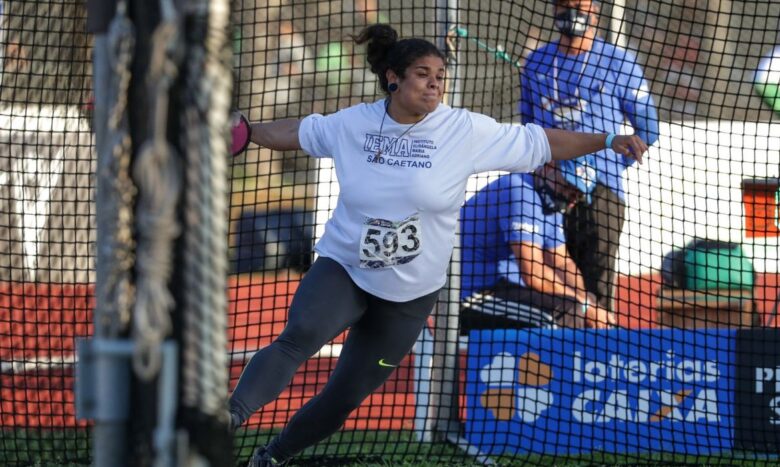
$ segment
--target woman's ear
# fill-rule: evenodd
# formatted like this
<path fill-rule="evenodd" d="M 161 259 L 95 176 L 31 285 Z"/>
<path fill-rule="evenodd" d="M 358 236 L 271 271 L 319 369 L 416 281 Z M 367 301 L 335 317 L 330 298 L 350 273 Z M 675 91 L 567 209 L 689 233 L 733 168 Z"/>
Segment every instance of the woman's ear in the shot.
<path fill-rule="evenodd" d="M 400 79 L 396 73 L 393 70 L 389 69 L 386 72 L 386 76 L 388 83 L 397 83 L 401 80 Z"/>

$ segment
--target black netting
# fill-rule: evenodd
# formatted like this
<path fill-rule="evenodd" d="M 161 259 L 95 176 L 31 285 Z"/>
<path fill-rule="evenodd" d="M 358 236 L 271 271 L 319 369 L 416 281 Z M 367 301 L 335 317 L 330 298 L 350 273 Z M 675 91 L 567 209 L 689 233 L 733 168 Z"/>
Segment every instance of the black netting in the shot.
<path fill-rule="evenodd" d="M 658 140 L 647 154 L 645 165 L 631 167 L 612 178 L 623 178 L 625 208 L 622 231 L 617 226 L 618 208 L 609 208 L 611 198 L 600 189 L 592 195 L 603 203 L 589 215 L 607 217 L 607 229 L 590 233 L 574 216 L 566 232 L 571 238 L 581 231 L 585 244 L 569 246 L 578 263 L 598 262 L 594 250 L 614 260 L 614 318 L 619 329 L 605 331 L 529 330 L 556 321 L 535 307 L 521 307 L 512 318 L 503 304 L 471 298 L 459 304 L 458 286 L 468 274 L 482 275 L 476 283 L 488 288 L 498 275 L 480 269 L 480 263 L 506 257 L 502 217 L 516 215 L 496 204 L 518 202 L 495 185 L 493 197 L 475 204 L 457 242 L 477 252 L 456 248 L 450 283 L 456 291 L 441 297 L 426 340 L 421 339 L 400 370 L 348 418 L 343 431 L 300 454 L 305 461 L 463 464 L 483 460 L 469 445 L 503 463 L 635 465 L 640 463 L 753 463 L 771 456 L 779 433 L 772 427 L 774 389 L 756 390 L 756 368 L 771 374 L 776 361 L 778 118 L 757 91 L 754 78 L 760 60 L 778 43 L 778 6 L 770 2 L 601 2 L 596 34 L 604 41 L 582 79 L 582 61 L 563 61 L 557 73 L 563 102 L 578 81 L 585 97 L 601 95 L 615 97 L 626 121 L 619 121 L 615 132 L 630 132 L 631 121 L 641 134 L 655 131 L 636 107 L 649 95 L 658 113 Z M 327 113 L 385 97 L 367 67 L 364 47 L 355 45 L 348 37 L 375 21 L 393 24 L 402 37 L 421 36 L 449 51 L 446 104 L 486 114 L 502 122 L 532 121 L 550 103 L 532 95 L 526 102 L 532 115 L 522 117 L 521 72 L 526 91 L 552 94 L 553 72 L 548 67 L 529 70 L 531 53 L 558 38 L 552 2 L 306 2 L 267 5 L 243 0 L 235 5 L 237 106 L 254 121 Z M 336 203 L 337 183 L 329 160 L 314 161 L 303 153 L 270 151 L 253 145 L 234 162 L 230 240 L 234 272 L 230 287 L 234 383 L 251 353 L 267 345 L 284 329 L 286 313 L 301 277 L 314 257 L 312 247 Z M 300 406 L 321 389 L 333 368 L 345 336 L 338 337 L 304 365 L 277 401 L 261 409 L 237 434 L 238 457 L 248 456 L 250 448 L 267 443 Z M 606 133 L 612 130 L 607 99 L 574 104 L 555 126 Z M 494 173 L 471 177 L 464 200 L 502 175 Z M 584 271 L 587 287 L 600 292 L 610 287 L 590 269 Z M 526 281 L 549 279 L 540 264 L 532 263 Z M 626 84 L 633 57 L 640 70 L 639 83 Z M 578 111 L 596 114 L 584 121 L 570 112 Z M 611 50 L 610 43 L 628 52 L 628 57 Z M 541 300 L 522 296 L 523 305 Z"/>
<path fill-rule="evenodd" d="M 91 333 L 91 311 L 94 306 L 95 254 L 94 191 L 95 160 L 90 125 L 90 39 L 86 31 L 86 8 L 80 1 L 0 2 L 0 178 L 0 370 L 0 465 L 23 465 L 77 462 L 82 464 L 90 460 L 89 433 L 85 423 L 75 421 L 73 405 L 74 338 Z"/>

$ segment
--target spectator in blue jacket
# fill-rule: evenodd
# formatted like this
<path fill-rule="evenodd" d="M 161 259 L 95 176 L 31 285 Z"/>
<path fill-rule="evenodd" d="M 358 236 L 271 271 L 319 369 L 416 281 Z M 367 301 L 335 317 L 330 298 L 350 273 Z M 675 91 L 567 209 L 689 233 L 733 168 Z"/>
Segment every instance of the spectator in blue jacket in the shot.
<path fill-rule="evenodd" d="M 560 33 L 560 39 L 539 48 L 530 55 L 521 74 L 521 93 L 520 110 L 522 123 L 535 123 L 545 127 L 582 131 L 594 131 L 620 134 L 621 127 L 628 121 L 636 134 L 649 146 L 658 140 L 658 116 L 649 87 L 633 55 L 596 37 L 599 7 L 595 0 L 554 0 L 555 24 Z M 596 296 L 602 306 L 613 309 L 616 255 L 624 222 L 626 204 L 622 178 L 625 169 L 633 164 L 633 160 L 617 154 L 608 143 L 606 149 L 595 154 L 595 186 L 591 194 L 575 205 L 565 214 L 565 230 L 569 252 L 582 273 L 587 289 Z"/>

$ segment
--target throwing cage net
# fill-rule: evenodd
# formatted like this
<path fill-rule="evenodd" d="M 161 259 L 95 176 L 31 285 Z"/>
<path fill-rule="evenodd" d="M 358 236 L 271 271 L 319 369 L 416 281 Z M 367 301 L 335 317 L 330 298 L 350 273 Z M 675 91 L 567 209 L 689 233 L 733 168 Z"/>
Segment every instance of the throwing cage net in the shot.
<path fill-rule="evenodd" d="M 87 34 L 87 8 L 82 1 L 0 2 L 0 123 L 0 465 L 66 465 L 105 461 L 106 449 L 129 443 L 129 456 L 148 462 L 160 451 L 153 438 L 158 415 L 173 403 L 178 417 L 166 427 L 185 428 L 205 459 L 217 462 L 206 446 L 224 434 L 220 410 L 249 358 L 281 333 L 293 294 L 314 259 L 313 247 L 336 203 L 338 184 L 330 160 L 254 147 L 229 161 L 223 157 L 229 103 L 255 122 L 325 113 L 383 97 L 361 47 L 348 38 L 369 24 L 389 23 L 404 37 L 421 36 L 439 45 L 449 58 L 445 102 L 512 124 L 549 114 L 548 125 L 603 133 L 617 110 L 619 134 L 647 129 L 647 114 L 636 109 L 650 97 L 657 112 L 657 138 L 642 165 L 601 170 L 622 186 L 623 212 L 594 211 L 608 219 L 596 242 L 568 249 L 579 268 L 589 252 L 603 248 L 614 263 L 614 281 L 583 281 L 610 289 L 615 326 L 608 330 L 578 329 L 540 308 L 489 291 L 498 278 L 530 287 L 547 264 L 540 258 L 520 274 L 521 257 L 506 255 L 492 276 L 470 248 L 506 252 L 511 225 L 503 230 L 494 211 L 512 216 L 511 201 L 475 202 L 459 232 L 447 284 L 426 329 L 400 368 L 349 417 L 342 431 L 300 454 L 300 464 L 502 464 L 506 465 L 775 464 L 780 441 L 780 336 L 777 331 L 780 218 L 780 125 L 778 110 L 780 5 L 772 1 L 602 1 L 592 15 L 600 46 L 574 60 L 545 47 L 559 40 L 552 1 L 233 1 L 231 16 L 197 2 L 169 2 L 184 12 L 182 56 L 169 55 L 179 75 L 123 81 L 153 73 L 153 30 L 165 18 L 163 2 L 126 2 L 124 23 L 110 10 L 105 25 Z M 77 419 L 73 389 L 77 337 L 111 337 L 139 343 L 126 375 L 93 373 L 98 380 L 127 381 L 128 414 L 102 413 L 96 424 Z M 341 334 L 304 364 L 279 399 L 255 414 L 235 435 L 233 454 L 238 463 L 277 432 L 298 408 L 322 389 L 342 350 Z M 176 153 L 141 173 L 142 143 L 155 138 L 148 121 L 155 91 L 171 97 L 164 138 Z M 160 403 L 153 352 L 175 337 L 181 362 L 174 402 Z M 486 173 L 471 178 L 463 201 L 497 190 L 503 173 Z M 589 232 L 587 225 L 563 225 L 566 241 Z M 102 55 L 112 65 L 100 71 L 92 68 L 92 56 Z M 229 102 L 229 64 L 232 57 L 233 101 Z M 545 245 L 539 234 L 525 243 Z M 398 152 L 395 161 L 414 160 Z"/>

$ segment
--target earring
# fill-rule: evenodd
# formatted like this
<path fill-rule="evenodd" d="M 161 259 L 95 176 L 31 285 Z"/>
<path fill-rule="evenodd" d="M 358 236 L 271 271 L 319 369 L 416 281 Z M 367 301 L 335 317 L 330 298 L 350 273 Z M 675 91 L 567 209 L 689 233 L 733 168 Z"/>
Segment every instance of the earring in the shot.
<path fill-rule="evenodd" d="M 398 89 L 398 84 L 396 83 L 392 83 L 388 84 L 388 89 L 391 93 L 397 91 Z"/>

